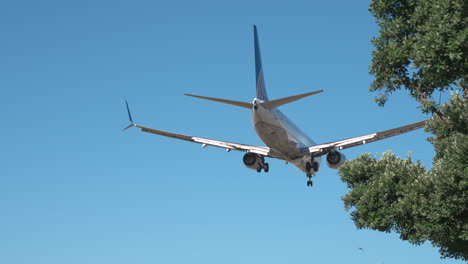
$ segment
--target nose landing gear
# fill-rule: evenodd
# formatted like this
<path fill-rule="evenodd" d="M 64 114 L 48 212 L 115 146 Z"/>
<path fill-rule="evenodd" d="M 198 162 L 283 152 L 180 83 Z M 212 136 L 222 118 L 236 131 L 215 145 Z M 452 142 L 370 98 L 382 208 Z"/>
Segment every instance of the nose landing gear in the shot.
<path fill-rule="evenodd" d="M 308 186 L 312 187 L 313 185 L 313 181 L 311 180 L 312 178 L 312 174 L 308 173 L 307 176 L 309 180 L 307 182 L 307 186 Z"/>

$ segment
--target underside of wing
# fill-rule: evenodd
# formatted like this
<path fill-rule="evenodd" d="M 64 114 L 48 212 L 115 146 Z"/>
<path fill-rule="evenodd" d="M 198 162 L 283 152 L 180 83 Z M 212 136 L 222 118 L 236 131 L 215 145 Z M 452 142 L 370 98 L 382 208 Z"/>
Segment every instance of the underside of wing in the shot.
<path fill-rule="evenodd" d="M 202 144 L 202 147 L 211 146 L 222 148 L 228 151 L 234 150 L 239 151 L 257 154 L 263 157 L 270 157 L 285 160 L 280 154 L 270 150 L 271 149 L 267 147 L 255 146 L 244 144 L 230 142 L 198 137 L 165 131 L 142 126 L 135 124 L 131 115 L 129 106 L 126 100 L 126 105 L 129 121 L 132 123 L 123 129 L 125 130 L 131 127 L 136 127 L 141 129 L 141 131 L 149 133 L 177 139 L 195 143 Z"/>
<path fill-rule="evenodd" d="M 155 129 L 134 124 L 130 125 L 141 129 L 141 131 L 153 134 L 164 136 L 186 141 L 202 144 L 203 147 L 208 146 L 212 146 L 222 148 L 228 151 L 234 150 L 239 151 L 253 153 L 258 154 L 262 156 L 283 159 L 278 155 L 276 155 L 270 151 L 270 149 L 266 147 L 256 146 L 217 140 L 187 135 L 181 134 L 160 130 Z"/>
<path fill-rule="evenodd" d="M 326 154 L 333 150 L 337 149 L 341 150 L 373 142 L 395 136 L 402 134 L 424 127 L 426 121 L 421 121 L 415 123 L 391 129 L 383 131 L 365 135 L 342 140 L 317 145 L 309 147 L 304 150 L 308 152 L 313 156 L 321 156 Z"/>

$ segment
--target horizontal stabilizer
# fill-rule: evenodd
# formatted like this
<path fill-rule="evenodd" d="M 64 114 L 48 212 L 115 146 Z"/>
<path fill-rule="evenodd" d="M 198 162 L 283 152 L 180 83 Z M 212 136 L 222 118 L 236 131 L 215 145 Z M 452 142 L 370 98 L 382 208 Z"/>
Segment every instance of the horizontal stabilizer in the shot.
<path fill-rule="evenodd" d="M 261 104 L 264 108 L 271 109 L 278 107 L 282 105 L 290 103 L 309 96 L 317 94 L 323 92 L 323 90 L 319 90 L 317 91 L 311 92 L 297 95 L 283 98 L 278 99 L 261 103 Z"/>
<path fill-rule="evenodd" d="M 253 106 L 252 103 L 248 103 L 244 102 L 230 100 L 217 98 L 201 96 L 188 94 L 184 94 L 184 95 L 202 99 L 218 102 L 236 106 L 245 108 L 250 109 L 252 109 Z"/>

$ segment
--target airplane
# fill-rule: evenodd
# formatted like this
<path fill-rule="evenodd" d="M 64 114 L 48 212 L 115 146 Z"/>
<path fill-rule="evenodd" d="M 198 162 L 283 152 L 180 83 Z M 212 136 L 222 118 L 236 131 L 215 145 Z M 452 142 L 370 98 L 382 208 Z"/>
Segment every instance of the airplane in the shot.
<path fill-rule="evenodd" d="M 326 155 L 326 164 L 333 169 L 337 169 L 347 160 L 341 150 L 373 142 L 405 133 L 424 127 L 426 121 L 422 121 L 383 131 L 322 144 L 317 144 L 284 115 L 277 107 L 323 92 L 323 90 L 315 91 L 287 97 L 273 100 L 269 100 L 265 85 L 257 28 L 254 24 L 254 41 L 256 84 L 256 96 L 251 103 L 189 94 L 184 94 L 187 96 L 231 105 L 251 110 L 254 128 L 258 136 L 266 146 L 256 146 L 217 140 L 181 134 L 151 128 L 138 125 L 133 122 L 128 103 L 126 100 L 127 111 L 130 123 L 124 130 L 134 126 L 145 132 L 200 144 L 204 147 L 211 146 L 222 148 L 228 151 L 234 150 L 244 152 L 243 161 L 245 166 L 258 172 L 264 171 L 265 173 L 269 171 L 269 165 L 264 158 L 274 158 L 282 160 L 295 166 L 307 176 L 307 186 L 313 186 L 312 178 L 319 171 L 322 157 Z"/>

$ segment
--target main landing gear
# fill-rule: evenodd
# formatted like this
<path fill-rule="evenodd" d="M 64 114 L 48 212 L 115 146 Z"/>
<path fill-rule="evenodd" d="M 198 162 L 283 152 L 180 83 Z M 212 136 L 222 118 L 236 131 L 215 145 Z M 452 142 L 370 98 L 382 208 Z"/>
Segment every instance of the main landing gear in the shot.
<path fill-rule="evenodd" d="M 306 170 L 309 174 L 313 168 L 314 172 L 317 172 L 319 167 L 318 163 L 314 161 L 311 163 L 312 162 L 307 162 L 306 165 Z"/>
<path fill-rule="evenodd" d="M 313 170 L 314 173 L 318 171 L 319 167 L 318 163 L 312 159 L 312 162 L 307 162 L 306 165 L 306 170 L 307 172 L 306 176 L 308 177 L 307 186 L 313 187 L 312 175 L 313 175 L 311 171 Z"/>
<path fill-rule="evenodd" d="M 243 162 L 244 164 L 247 168 L 255 170 L 260 173 L 263 169 L 265 173 L 269 171 L 269 164 L 265 162 L 265 158 L 263 156 L 253 153 L 246 153 L 243 158 Z"/>
<path fill-rule="evenodd" d="M 257 172 L 259 172 L 260 173 L 262 169 L 263 169 L 266 174 L 269 170 L 269 164 L 267 163 L 257 163 L 257 169 L 256 167 Z"/>

